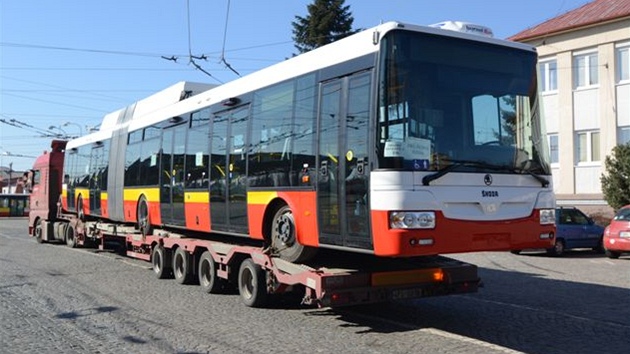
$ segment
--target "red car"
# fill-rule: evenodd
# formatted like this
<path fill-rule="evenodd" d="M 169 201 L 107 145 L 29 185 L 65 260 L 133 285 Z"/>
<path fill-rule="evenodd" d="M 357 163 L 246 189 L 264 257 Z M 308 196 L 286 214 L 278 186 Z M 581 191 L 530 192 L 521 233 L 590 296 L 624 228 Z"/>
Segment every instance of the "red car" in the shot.
<path fill-rule="evenodd" d="M 630 205 L 627 205 L 618 210 L 610 224 L 606 227 L 603 238 L 603 244 L 606 255 L 610 258 L 618 258 L 622 253 L 626 252 L 630 253 Z"/>

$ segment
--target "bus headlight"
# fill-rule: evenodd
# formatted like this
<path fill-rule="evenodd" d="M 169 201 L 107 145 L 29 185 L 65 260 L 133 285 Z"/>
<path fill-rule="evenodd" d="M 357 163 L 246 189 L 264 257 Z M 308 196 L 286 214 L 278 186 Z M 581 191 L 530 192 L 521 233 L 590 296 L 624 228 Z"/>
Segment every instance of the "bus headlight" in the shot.
<path fill-rule="evenodd" d="M 401 211 L 394 211 L 390 213 L 390 228 L 395 229 L 431 229 L 435 228 L 435 213 L 425 211 L 421 212 Z"/>
<path fill-rule="evenodd" d="M 541 225 L 546 225 L 555 224 L 555 209 L 540 209 L 540 216 L 539 220 Z"/>

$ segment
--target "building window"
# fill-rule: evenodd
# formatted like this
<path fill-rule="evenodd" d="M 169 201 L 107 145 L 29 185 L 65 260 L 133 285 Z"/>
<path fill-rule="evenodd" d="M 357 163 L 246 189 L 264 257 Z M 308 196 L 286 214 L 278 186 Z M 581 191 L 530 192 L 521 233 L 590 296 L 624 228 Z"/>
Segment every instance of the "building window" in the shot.
<path fill-rule="evenodd" d="M 592 86 L 598 84 L 598 62 L 597 53 L 588 53 L 574 56 L 573 60 L 574 78 L 574 84 L 575 88 L 579 88 Z"/>
<path fill-rule="evenodd" d="M 630 126 L 626 126 L 622 127 L 618 127 L 618 131 L 617 144 L 620 145 L 626 144 L 630 143 Z"/>
<path fill-rule="evenodd" d="M 548 135 L 550 150 L 550 155 L 551 160 L 549 161 L 553 164 L 554 163 L 558 163 L 559 161 L 559 139 L 558 134 L 550 134 Z"/>
<path fill-rule="evenodd" d="M 577 153 L 577 157 L 578 163 L 591 162 L 597 162 L 601 160 L 600 155 L 600 131 L 588 131 L 586 132 L 578 132 L 576 141 Z"/>
<path fill-rule="evenodd" d="M 541 88 L 542 92 L 548 92 L 557 90 L 557 64 L 555 58 L 554 60 L 542 61 L 539 66 L 541 82 Z"/>
<path fill-rule="evenodd" d="M 617 81 L 619 82 L 626 81 L 630 81 L 630 44 L 626 44 L 625 46 L 617 48 Z"/>

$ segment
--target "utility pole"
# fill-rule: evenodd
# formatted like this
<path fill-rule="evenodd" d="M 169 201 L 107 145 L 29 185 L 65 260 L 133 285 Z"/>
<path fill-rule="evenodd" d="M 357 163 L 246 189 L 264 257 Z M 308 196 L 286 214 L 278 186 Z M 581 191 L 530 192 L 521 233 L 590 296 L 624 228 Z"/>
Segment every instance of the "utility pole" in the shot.
<path fill-rule="evenodd" d="M 13 163 L 11 161 L 9 164 L 9 171 L 8 188 L 8 193 L 11 194 L 11 187 L 12 171 L 12 167 Z"/>

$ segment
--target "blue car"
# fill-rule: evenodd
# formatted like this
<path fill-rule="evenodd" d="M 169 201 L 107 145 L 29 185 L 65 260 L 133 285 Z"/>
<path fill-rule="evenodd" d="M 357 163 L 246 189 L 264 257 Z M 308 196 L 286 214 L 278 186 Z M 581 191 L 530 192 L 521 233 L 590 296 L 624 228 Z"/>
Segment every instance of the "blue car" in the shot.
<path fill-rule="evenodd" d="M 557 230 L 556 235 L 556 239 L 554 247 L 547 250 L 550 255 L 559 256 L 563 254 L 565 250 L 581 248 L 589 248 L 599 252 L 603 252 L 603 245 L 602 243 L 604 231 L 604 227 L 595 224 L 593 220 L 577 208 L 556 208 L 556 224 Z"/>
<path fill-rule="evenodd" d="M 549 255 L 556 256 L 560 256 L 564 254 L 566 250 L 582 248 L 587 248 L 592 249 L 598 252 L 603 252 L 603 241 L 604 227 L 595 224 L 593 220 L 577 208 L 572 207 L 566 208 L 556 208 L 556 235 L 554 247 L 545 250 Z M 519 254 L 522 250 L 513 250 L 512 253 Z"/>

